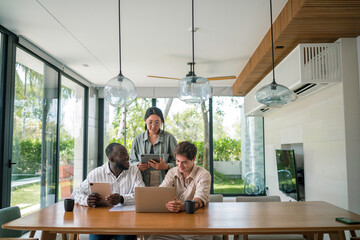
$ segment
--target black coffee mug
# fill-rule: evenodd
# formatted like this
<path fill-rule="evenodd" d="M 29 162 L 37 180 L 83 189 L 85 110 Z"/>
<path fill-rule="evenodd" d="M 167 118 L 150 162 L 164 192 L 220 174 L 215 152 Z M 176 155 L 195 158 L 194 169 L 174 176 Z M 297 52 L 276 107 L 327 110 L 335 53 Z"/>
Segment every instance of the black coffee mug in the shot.
<path fill-rule="evenodd" d="M 196 201 L 188 200 L 186 201 L 185 202 L 185 207 L 186 213 L 191 214 L 192 214 L 197 210 L 200 208 L 200 203 Z M 196 208 L 196 204 L 198 204 L 197 206 Z"/>
<path fill-rule="evenodd" d="M 64 205 L 65 211 L 70 212 L 72 212 L 74 207 L 74 199 L 71 199 L 69 198 L 64 200 Z"/>

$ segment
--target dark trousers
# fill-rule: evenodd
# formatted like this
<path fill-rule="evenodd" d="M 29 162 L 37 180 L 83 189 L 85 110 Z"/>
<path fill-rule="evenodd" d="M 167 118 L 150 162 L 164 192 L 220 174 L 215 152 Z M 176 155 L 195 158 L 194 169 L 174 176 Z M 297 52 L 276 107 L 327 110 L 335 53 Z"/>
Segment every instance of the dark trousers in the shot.
<path fill-rule="evenodd" d="M 98 235 L 90 234 L 89 236 L 89 240 L 109 240 L 113 239 L 118 240 L 136 240 L 136 236 L 134 235 Z"/>

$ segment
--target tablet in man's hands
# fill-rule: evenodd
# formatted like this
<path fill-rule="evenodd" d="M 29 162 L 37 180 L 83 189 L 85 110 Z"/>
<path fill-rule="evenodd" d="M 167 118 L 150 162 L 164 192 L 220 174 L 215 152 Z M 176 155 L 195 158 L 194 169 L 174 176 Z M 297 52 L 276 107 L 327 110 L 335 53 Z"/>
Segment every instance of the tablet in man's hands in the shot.
<path fill-rule="evenodd" d="M 111 194 L 112 193 L 111 190 L 110 183 L 105 183 L 91 182 L 90 185 L 91 193 L 98 193 L 102 198 L 101 202 L 102 204 L 106 203 L 105 198 L 106 196 Z"/>
<path fill-rule="evenodd" d="M 160 155 L 158 154 L 142 154 L 141 157 L 141 162 L 144 163 L 148 163 L 149 160 L 153 159 L 155 161 L 160 162 Z"/>

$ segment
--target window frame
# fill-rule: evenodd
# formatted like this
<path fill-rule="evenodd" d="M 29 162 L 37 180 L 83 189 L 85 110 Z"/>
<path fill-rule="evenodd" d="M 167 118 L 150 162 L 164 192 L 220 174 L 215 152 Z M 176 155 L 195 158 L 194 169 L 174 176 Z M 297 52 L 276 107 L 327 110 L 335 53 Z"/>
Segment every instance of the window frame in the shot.
<path fill-rule="evenodd" d="M 57 72 L 58 102 L 57 108 L 56 159 L 55 190 L 55 202 L 59 201 L 58 191 L 59 185 L 59 151 L 60 141 L 59 143 L 60 130 L 59 119 L 60 121 L 61 85 L 61 77 L 62 75 L 84 88 L 84 123 L 83 161 L 83 169 L 82 178 L 85 179 L 87 174 L 88 142 L 89 95 L 89 86 L 85 85 L 81 80 L 77 79 L 47 60 L 19 42 L 19 37 L 0 25 L 0 31 L 2 38 L 3 55 L 0 56 L 3 60 L 1 75 L 0 76 L 0 93 L 1 103 L 0 122 L 1 126 L 0 133 L 0 149 L 2 153 L 1 156 L 0 163 L 2 167 L 2 177 L 0 177 L 0 207 L 2 208 L 10 206 L 11 192 L 11 176 L 12 168 L 7 166 L 11 163 L 13 134 L 13 122 L 14 102 L 16 55 L 16 49 L 18 48 L 40 61 Z M 45 55 L 52 59 L 48 54 L 44 52 Z"/>

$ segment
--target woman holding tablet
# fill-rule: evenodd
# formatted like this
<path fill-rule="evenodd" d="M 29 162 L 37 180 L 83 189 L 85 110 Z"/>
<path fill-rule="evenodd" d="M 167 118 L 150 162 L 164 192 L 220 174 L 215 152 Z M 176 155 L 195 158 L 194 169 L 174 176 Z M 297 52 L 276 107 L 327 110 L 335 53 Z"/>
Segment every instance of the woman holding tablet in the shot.
<path fill-rule="evenodd" d="M 137 164 L 138 168 L 141 172 L 146 186 L 159 186 L 163 180 L 167 171 L 168 170 L 177 165 L 173 154 L 177 141 L 173 135 L 161 129 L 161 125 L 165 124 L 162 112 L 158 107 L 150 107 L 146 112 L 144 117 L 145 123 L 145 131 L 136 136 L 132 144 L 130 158 L 131 164 Z M 148 154 L 157 154 L 152 156 Z"/>

